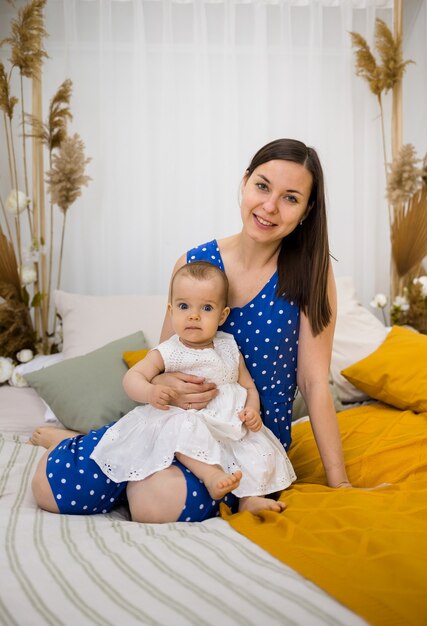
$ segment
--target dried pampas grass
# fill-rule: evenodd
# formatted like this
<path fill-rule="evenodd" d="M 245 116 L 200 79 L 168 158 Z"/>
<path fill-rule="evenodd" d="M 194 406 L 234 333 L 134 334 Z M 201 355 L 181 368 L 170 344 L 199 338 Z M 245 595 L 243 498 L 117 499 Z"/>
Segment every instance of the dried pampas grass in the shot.
<path fill-rule="evenodd" d="M 398 83 L 402 80 L 405 70 L 407 65 L 414 62 L 410 60 L 404 62 L 402 54 L 402 40 L 401 36 L 394 37 L 390 30 L 383 20 L 377 18 L 375 34 L 376 48 L 381 59 L 381 71 L 383 88 L 386 92 L 393 88 Z"/>
<path fill-rule="evenodd" d="M 0 46 L 7 43 L 11 48 L 11 54 L 10 61 L 13 66 L 19 67 L 22 76 L 29 78 L 37 77 L 43 63 L 43 59 L 49 57 L 43 47 L 43 40 L 47 35 L 44 25 L 43 14 L 43 10 L 47 0 L 32 0 L 29 4 L 20 9 L 17 17 L 11 21 L 11 36 L 1 41 Z"/>
<path fill-rule="evenodd" d="M 11 243 L 1 231 L 0 234 L 0 352 L 2 356 L 14 358 L 17 351 L 27 347 L 34 350 L 35 342 L 35 336 L 29 311 L 27 304 L 23 300 L 14 249 Z"/>
<path fill-rule="evenodd" d="M 20 279 L 17 268 L 17 262 L 16 257 L 12 243 L 6 237 L 3 232 L 0 232 L 0 280 L 4 283 L 9 284 L 15 287 L 19 290 L 20 288 Z"/>
<path fill-rule="evenodd" d="M 356 47 L 355 57 L 356 55 L 356 74 L 366 80 L 372 93 L 376 96 L 379 97 L 383 89 L 381 70 L 365 39 L 359 34 L 354 32 L 350 32 L 353 47 Z"/>
<path fill-rule="evenodd" d="M 399 277 L 402 278 L 414 270 L 418 270 L 427 254 L 427 187 L 425 184 L 421 189 L 412 196 L 408 202 L 401 210 L 397 212 L 391 230 L 391 234 L 392 254 Z"/>
<path fill-rule="evenodd" d="M 28 307 L 22 300 L 20 296 L 20 290 L 13 285 L 4 282 L 0 280 L 0 355 L 6 357 L 15 358 L 17 352 L 23 349 L 28 349 L 35 350 L 35 336 Z"/>
<path fill-rule="evenodd" d="M 67 122 L 73 119 L 69 106 L 72 92 L 72 80 L 66 79 L 60 86 L 50 102 L 48 118 L 46 123 L 31 115 L 26 116 L 33 128 L 32 136 L 36 137 L 48 148 L 49 152 L 59 148 L 67 135 Z"/>
<path fill-rule="evenodd" d="M 0 61 L 0 108 L 7 116 L 10 120 L 13 118 L 13 114 L 14 108 L 18 101 L 16 97 L 10 96 L 9 85 L 4 65 Z"/>
<path fill-rule="evenodd" d="M 52 167 L 46 174 L 46 180 L 48 184 L 48 191 L 51 197 L 52 203 L 58 205 L 64 214 L 81 194 L 81 187 L 88 184 L 91 178 L 84 174 L 86 164 L 90 162 L 91 158 L 85 158 L 84 151 L 84 144 L 78 134 L 74 134 L 73 136 L 67 137 L 62 141 L 59 151 L 52 156 Z"/>
<path fill-rule="evenodd" d="M 398 206 L 408 201 L 411 197 L 420 187 L 423 170 L 416 165 L 422 161 L 417 157 L 415 149 L 412 144 L 406 144 L 401 147 L 396 158 L 390 166 L 387 184 L 386 196 L 391 205 Z"/>
<path fill-rule="evenodd" d="M 402 56 L 402 42 L 401 37 L 393 37 L 393 34 L 383 20 L 377 17 L 375 29 L 375 42 L 377 51 L 381 62 L 377 61 L 368 44 L 364 38 L 359 34 L 354 32 L 350 32 L 353 47 L 356 48 L 356 74 L 366 80 L 372 93 L 379 98 L 383 91 L 386 92 L 393 88 L 397 83 L 401 81 L 407 65 L 413 61 L 403 61 Z"/>

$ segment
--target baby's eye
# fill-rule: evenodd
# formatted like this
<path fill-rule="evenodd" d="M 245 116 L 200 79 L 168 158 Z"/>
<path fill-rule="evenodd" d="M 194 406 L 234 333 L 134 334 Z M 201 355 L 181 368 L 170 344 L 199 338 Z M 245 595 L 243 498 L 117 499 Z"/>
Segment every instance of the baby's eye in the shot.
<path fill-rule="evenodd" d="M 208 304 L 203 306 L 203 310 L 208 312 L 213 310 L 213 306 Z"/>
<path fill-rule="evenodd" d="M 184 310 L 188 309 L 188 305 L 185 303 L 179 303 L 178 305 L 178 309 L 183 310 Z"/>

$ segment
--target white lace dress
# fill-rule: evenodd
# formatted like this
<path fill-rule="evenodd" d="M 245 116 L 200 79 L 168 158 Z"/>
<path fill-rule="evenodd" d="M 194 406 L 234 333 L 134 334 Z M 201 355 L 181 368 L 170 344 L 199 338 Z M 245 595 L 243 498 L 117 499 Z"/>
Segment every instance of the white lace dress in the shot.
<path fill-rule="evenodd" d="M 176 451 L 206 463 L 219 465 L 229 474 L 240 468 L 243 474 L 239 487 L 232 492 L 237 496 L 263 495 L 279 491 L 289 486 L 297 477 L 282 445 L 269 429 L 264 426 L 257 432 L 250 432 L 238 417 L 246 402 L 246 390 L 238 384 L 239 354 L 237 345 L 232 335 L 219 331 L 214 338 L 213 348 L 201 349 L 191 349 L 184 346 L 176 335 L 157 347 L 163 358 L 166 372 L 179 371 L 201 376 L 218 386 L 219 393 L 209 404 L 207 408 L 200 410 L 184 410 L 175 406 L 163 411 L 148 405 L 138 406 L 108 429 L 92 452 L 91 457 L 108 477 L 116 482 L 141 480 L 154 473 L 170 466 Z"/>

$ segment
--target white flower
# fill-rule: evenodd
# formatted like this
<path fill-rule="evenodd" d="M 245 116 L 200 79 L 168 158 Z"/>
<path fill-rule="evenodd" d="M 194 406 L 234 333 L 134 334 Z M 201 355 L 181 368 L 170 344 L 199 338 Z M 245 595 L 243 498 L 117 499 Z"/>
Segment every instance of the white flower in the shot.
<path fill-rule="evenodd" d="M 32 350 L 28 349 L 21 349 L 16 355 L 16 359 L 21 363 L 26 363 L 32 360 L 34 355 L 33 354 Z"/>
<path fill-rule="evenodd" d="M 33 268 L 35 267 L 23 265 L 21 269 L 21 279 L 23 284 L 27 285 L 32 283 L 36 281 L 37 275 L 36 270 Z"/>
<path fill-rule="evenodd" d="M 408 311 L 410 307 L 409 303 L 407 300 L 405 296 L 396 296 L 396 297 L 392 305 L 402 311 Z"/>
<path fill-rule="evenodd" d="M 33 240 L 32 244 L 23 248 L 22 256 L 23 260 L 26 265 L 30 265 L 39 261 L 40 259 L 40 250 L 36 240 Z"/>
<path fill-rule="evenodd" d="M 421 284 L 422 288 L 421 290 L 424 297 L 427 297 L 427 276 L 424 275 L 424 276 L 419 277 L 414 279 L 413 282 L 415 284 Z"/>
<path fill-rule="evenodd" d="M 387 304 L 387 298 L 384 294 L 380 293 L 377 293 L 373 299 L 370 304 L 373 308 L 378 308 L 383 309 Z"/>
<path fill-rule="evenodd" d="M 1 384 L 9 380 L 13 372 L 14 368 L 12 361 L 10 358 L 2 357 L 0 357 L 0 384 Z"/>
<path fill-rule="evenodd" d="M 25 379 L 22 374 L 17 371 L 17 368 L 14 368 L 11 376 L 9 380 L 9 384 L 14 387 L 27 387 L 28 385 Z"/>
<path fill-rule="evenodd" d="M 5 205 L 6 210 L 11 214 L 16 215 L 26 209 L 31 199 L 27 197 L 25 193 L 14 189 L 9 193 Z"/>

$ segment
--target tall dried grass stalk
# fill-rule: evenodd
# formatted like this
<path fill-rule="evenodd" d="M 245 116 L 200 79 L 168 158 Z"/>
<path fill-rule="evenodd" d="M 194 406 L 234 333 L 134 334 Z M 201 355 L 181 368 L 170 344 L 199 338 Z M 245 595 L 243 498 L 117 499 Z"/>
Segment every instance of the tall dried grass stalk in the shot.
<path fill-rule="evenodd" d="M 392 248 L 390 286 L 391 301 L 397 294 L 402 277 L 403 257 L 412 246 L 412 255 L 405 264 L 411 264 L 419 249 L 418 242 L 413 247 L 410 239 L 404 244 L 403 239 L 415 235 L 413 229 L 420 219 L 419 211 L 412 208 L 412 203 L 409 199 L 415 190 L 413 173 L 414 169 L 413 157 L 408 147 L 399 158 L 399 151 L 402 145 L 402 80 L 408 64 L 413 63 L 412 60 L 403 61 L 402 44 L 402 0 L 394 0 L 394 25 L 393 34 L 383 20 L 377 18 L 375 26 L 375 45 L 378 61 L 375 57 L 365 39 L 356 33 L 350 33 L 353 45 L 356 49 L 356 74 L 367 80 L 371 92 L 377 97 L 380 109 L 381 127 L 385 175 L 388 180 L 387 196 L 390 233 Z M 388 163 L 384 122 L 384 114 L 381 95 L 392 90 L 392 106 L 391 135 L 393 167 L 389 178 L 387 163 Z M 403 233 L 397 233 L 400 227 Z M 397 253 L 399 260 L 394 257 Z"/>
<path fill-rule="evenodd" d="M 401 31 L 393 34 L 383 20 L 377 18 L 375 25 L 375 46 L 379 59 L 377 60 L 365 39 L 358 33 L 350 32 L 353 47 L 356 48 L 355 55 L 355 62 L 356 74 L 366 80 L 372 93 L 377 97 L 380 113 L 383 156 L 385 175 L 387 179 L 387 162 L 388 164 L 384 122 L 384 113 L 382 99 L 382 95 L 392 89 L 394 105 L 393 110 L 395 114 L 401 107 L 401 83 L 406 67 L 411 61 L 403 61 L 402 54 L 402 40 Z M 389 203 L 388 208 L 390 229 L 393 221 L 393 208 Z M 394 154 L 395 141 L 392 141 Z M 401 18 L 396 22 L 401 25 Z"/>
<path fill-rule="evenodd" d="M 392 146 L 392 160 L 396 158 L 403 143 L 403 118 L 402 93 L 403 73 L 401 79 L 396 82 L 392 89 L 392 126 L 391 130 Z M 394 0 L 393 26 L 394 36 L 399 45 L 397 52 L 398 62 L 403 64 L 403 55 L 402 51 L 403 43 L 403 5 L 402 0 Z"/>
<path fill-rule="evenodd" d="M 61 239 L 57 288 L 59 289 L 61 277 L 65 226 L 67 213 L 69 208 L 81 194 L 81 187 L 88 184 L 91 178 L 85 174 L 85 166 L 90 162 L 91 158 L 85 158 L 84 151 L 84 144 L 78 134 L 74 134 L 73 136 L 65 138 L 61 144 L 59 151 L 52 156 L 52 167 L 46 174 L 46 178 L 48 185 L 48 192 L 50 195 L 52 204 L 57 204 L 63 213 L 63 223 Z"/>
<path fill-rule="evenodd" d="M 34 231 L 39 251 L 39 259 L 37 269 L 38 283 L 35 290 L 35 294 L 44 294 L 39 299 L 38 305 L 35 309 L 35 313 L 39 326 L 43 352 L 46 352 L 48 347 L 49 315 L 49 307 L 50 293 L 48 290 L 48 268 L 45 247 L 47 239 L 46 232 L 45 196 L 44 179 L 44 164 L 43 145 L 39 138 L 33 139 L 33 207 L 35 203 L 37 212 L 38 230 Z M 32 76 L 32 101 L 33 119 L 38 120 L 40 124 L 42 120 L 42 95 L 41 68 Z M 53 238 L 50 241 L 50 247 L 53 247 Z"/>

